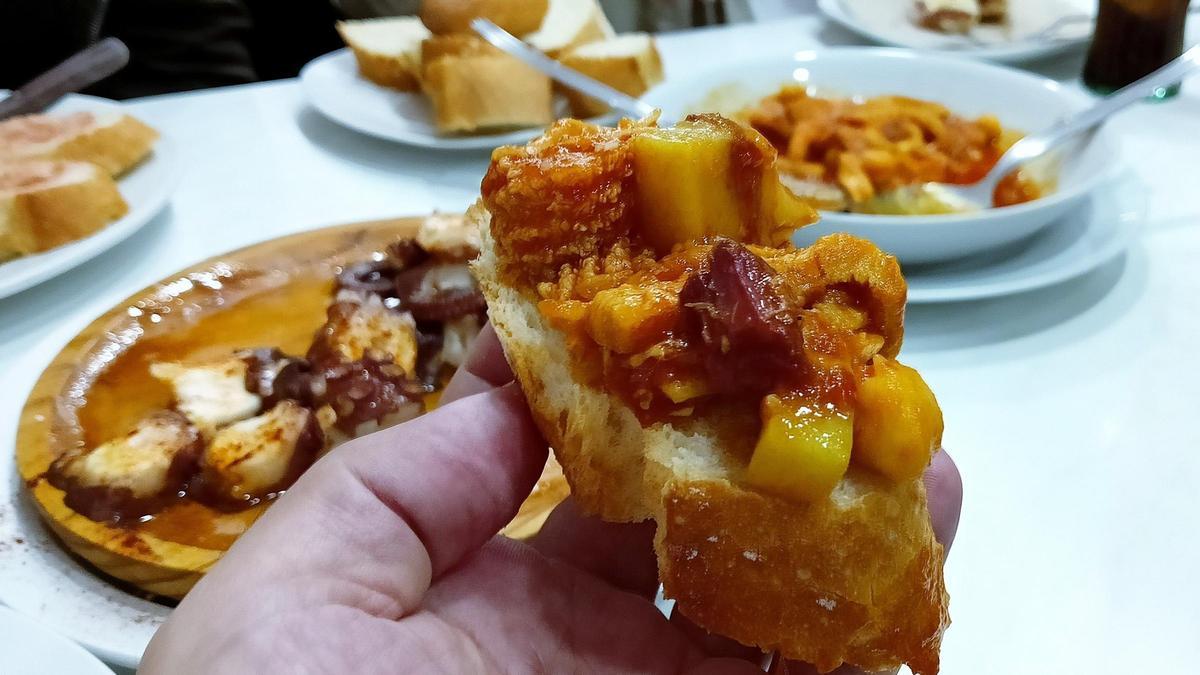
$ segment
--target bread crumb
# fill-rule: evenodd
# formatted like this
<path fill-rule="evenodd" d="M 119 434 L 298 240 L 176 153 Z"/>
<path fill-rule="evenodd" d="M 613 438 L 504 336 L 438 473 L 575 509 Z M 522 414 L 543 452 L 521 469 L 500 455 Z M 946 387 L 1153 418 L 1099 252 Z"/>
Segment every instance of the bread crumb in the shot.
<path fill-rule="evenodd" d="M 685 559 L 689 561 L 694 559 L 698 556 L 698 552 L 695 548 L 687 550 L 685 554 Z"/>
<path fill-rule="evenodd" d="M 745 559 L 752 561 L 756 561 L 760 558 L 757 552 L 752 550 L 745 550 L 742 554 Z"/>
<path fill-rule="evenodd" d="M 712 535 L 708 537 L 707 536 L 707 541 L 710 542 L 715 543 L 719 541 L 719 539 L 716 535 Z"/>
<path fill-rule="evenodd" d="M 828 611 L 832 611 L 837 607 L 837 602 L 835 599 L 823 598 L 818 598 L 816 602 L 817 604 Z"/>

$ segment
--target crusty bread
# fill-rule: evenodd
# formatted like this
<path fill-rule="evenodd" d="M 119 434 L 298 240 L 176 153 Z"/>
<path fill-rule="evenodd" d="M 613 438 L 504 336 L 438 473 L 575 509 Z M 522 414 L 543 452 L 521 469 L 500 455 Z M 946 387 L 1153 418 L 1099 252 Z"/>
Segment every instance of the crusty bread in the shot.
<path fill-rule="evenodd" d="M 597 0 L 551 0 L 543 22 L 537 31 L 526 37 L 526 41 L 536 48 L 552 56 L 556 57 L 575 47 L 591 42 L 611 38 L 616 34 Z"/>
<path fill-rule="evenodd" d="M 92 234 L 126 212 L 128 208 L 111 176 L 94 164 L 80 161 L 26 160 L 0 164 L 0 258 L 41 252 Z"/>
<path fill-rule="evenodd" d="M 424 0 L 420 14 L 421 20 L 433 33 L 444 34 L 470 32 L 470 21 L 478 17 L 487 18 L 505 30 L 517 36 L 521 36 L 536 30 L 542 22 L 547 10 L 548 0 Z"/>
<path fill-rule="evenodd" d="M 336 26 L 339 34 L 355 56 L 360 74 L 366 79 L 379 85 L 403 91 L 415 91 L 419 89 L 419 80 L 421 44 L 430 34 L 427 28 L 415 17 L 387 17 L 381 18 L 338 22 Z"/>
<path fill-rule="evenodd" d="M 435 35 L 422 44 L 422 88 L 430 98 L 438 131 L 450 133 L 472 132 L 496 128 L 549 125 L 554 119 L 551 82 L 549 78 L 515 58 L 504 53 L 473 34 Z"/>
<path fill-rule="evenodd" d="M 562 465 L 573 494 L 583 509 L 611 521 L 634 521 L 654 518 L 657 522 L 656 554 L 666 595 L 677 599 L 677 610 L 709 630 L 790 658 L 809 661 L 825 672 L 846 661 L 869 670 L 892 668 L 905 661 L 918 673 L 937 673 L 940 634 L 949 621 L 942 575 L 942 548 L 933 537 L 923 484 L 917 479 L 893 485 L 854 467 L 826 502 L 808 504 L 796 503 L 745 489 L 732 480 L 738 471 L 729 458 L 744 453 L 753 440 L 726 431 L 739 426 L 722 419 L 689 420 L 684 427 L 660 422 L 643 427 L 621 400 L 575 380 L 565 339 L 545 323 L 534 302 L 501 280 L 487 209 L 479 202 L 467 214 L 481 229 L 482 249 L 472 268 L 488 301 L 490 317 L 537 422 Z"/>
<path fill-rule="evenodd" d="M 559 57 L 562 63 L 633 97 L 638 97 L 663 79 L 663 67 L 654 39 L 646 33 L 633 33 L 620 35 L 610 39 L 588 43 L 570 50 Z M 609 109 L 603 103 L 569 88 L 562 88 L 570 103 L 573 115 L 579 119 L 604 114 Z"/>
<path fill-rule="evenodd" d="M 0 122 L 0 161 L 19 159 L 48 159 L 86 161 L 99 165 L 112 176 L 119 176 L 141 162 L 151 151 L 158 134 L 155 130 L 129 115 L 109 110 L 98 112 L 78 112 L 67 114 L 37 114 L 21 116 Z"/>

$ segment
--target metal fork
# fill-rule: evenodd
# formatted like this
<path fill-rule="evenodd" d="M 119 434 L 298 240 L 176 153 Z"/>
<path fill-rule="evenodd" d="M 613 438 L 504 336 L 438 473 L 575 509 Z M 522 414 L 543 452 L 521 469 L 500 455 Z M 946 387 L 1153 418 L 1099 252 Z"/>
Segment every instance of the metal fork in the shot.
<path fill-rule="evenodd" d="M 630 117 L 641 118 L 654 114 L 655 108 L 645 103 L 564 65 L 525 43 L 487 19 L 477 18 L 471 22 L 472 29 L 491 44 L 538 70 L 556 81 L 602 101 L 612 108 Z"/>

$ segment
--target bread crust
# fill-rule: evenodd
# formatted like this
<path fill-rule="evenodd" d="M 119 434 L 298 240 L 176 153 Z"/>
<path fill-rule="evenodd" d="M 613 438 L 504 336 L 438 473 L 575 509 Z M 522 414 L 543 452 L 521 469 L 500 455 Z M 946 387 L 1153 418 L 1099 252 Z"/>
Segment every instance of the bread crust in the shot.
<path fill-rule="evenodd" d="M 89 161 L 103 168 L 113 177 L 123 175 L 148 157 L 159 136 L 157 131 L 132 116 L 122 115 L 116 122 L 73 137 L 61 145 L 49 158 L 73 161 Z"/>
<path fill-rule="evenodd" d="M 75 113 L 64 117 L 55 115 L 40 115 L 15 118 L 6 124 L 18 125 L 31 123 L 58 129 L 51 141 L 36 141 L 33 146 L 19 144 L 0 150 L 0 160 L 31 160 L 36 159 L 90 162 L 100 167 L 113 177 L 118 177 L 133 168 L 149 155 L 159 135 L 157 131 L 132 116 L 108 113 Z"/>
<path fill-rule="evenodd" d="M 472 132 L 484 129 L 526 126 L 544 126 L 554 121 L 551 79 L 472 35 L 447 35 L 428 38 L 422 45 L 422 88 L 430 98 L 438 131 L 450 133 Z"/>
<path fill-rule="evenodd" d="M 535 304 L 501 281 L 486 208 L 479 202 L 467 214 L 481 229 L 482 253 L 472 266 L 489 305 L 489 315 L 541 431 L 553 448 L 581 509 L 612 521 L 657 520 L 656 553 L 666 596 L 677 599 L 677 610 L 706 629 L 829 670 L 847 662 L 872 671 L 908 663 L 917 674 L 936 674 L 941 636 L 949 621 L 942 571 L 943 552 L 931 529 L 924 486 L 918 479 L 894 485 L 853 469 L 825 503 L 799 504 L 741 488 L 730 480 L 740 469 L 717 462 L 706 464 L 680 454 L 701 446 L 728 448 L 731 439 L 719 433 L 718 422 L 693 421 L 686 427 L 656 424 L 643 428 L 622 401 L 574 380 L 564 338 L 543 322 Z M 739 451 L 695 454 L 737 455 Z"/>
<path fill-rule="evenodd" d="M 527 36 L 526 42 L 556 59 L 570 50 L 585 44 L 610 38 L 616 34 L 603 9 L 596 0 L 552 0 L 545 19 L 537 31 Z M 575 23 L 564 23 L 565 20 L 581 18 L 583 19 Z"/>
<path fill-rule="evenodd" d="M 478 17 L 487 18 L 505 30 L 519 37 L 536 30 L 540 26 L 548 6 L 548 0 L 424 0 L 420 14 L 421 21 L 435 34 L 470 32 L 470 21 Z"/>
<path fill-rule="evenodd" d="M 46 160 L 31 160 L 9 165 L 0 164 L 0 172 L 51 166 L 61 170 L 71 167 L 81 172 L 87 172 L 81 180 L 41 187 L 34 185 L 15 193 L 0 195 L 0 256 L 39 253 L 93 234 L 127 212 L 128 207 L 111 176 L 92 164 Z"/>
<path fill-rule="evenodd" d="M 377 54 L 355 46 L 349 45 L 356 60 L 361 76 L 378 85 L 402 91 L 410 92 L 419 90 L 420 86 L 418 77 L 419 65 L 406 55 L 393 55 Z"/>
<path fill-rule="evenodd" d="M 573 50 L 559 57 L 563 64 L 604 83 L 630 96 L 638 97 L 663 79 L 663 68 L 660 56 L 652 38 L 647 50 L 634 54 L 593 57 L 578 54 Z M 580 118 L 599 116 L 608 112 L 608 106 L 602 102 L 568 87 L 561 88 L 569 102 L 574 116 Z"/>
<path fill-rule="evenodd" d="M 672 481 L 666 487 L 655 544 L 665 595 L 677 599 L 677 609 L 708 630 L 815 665 L 823 673 L 848 662 L 870 672 L 892 668 L 904 661 L 916 673 L 938 672 L 940 636 L 949 622 L 942 570 L 943 550 L 934 538 L 929 521 L 924 487 L 919 480 L 892 485 L 858 474 L 845 479 L 831 499 L 806 506 L 742 489 L 726 481 Z"/>

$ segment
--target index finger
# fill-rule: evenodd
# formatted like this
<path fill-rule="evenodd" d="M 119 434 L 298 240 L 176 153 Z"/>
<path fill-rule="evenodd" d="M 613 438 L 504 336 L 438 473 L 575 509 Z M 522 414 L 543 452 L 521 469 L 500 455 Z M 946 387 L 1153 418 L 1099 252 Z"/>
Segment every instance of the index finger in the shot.
<path fill-rule="evenodd" d="M 511 382 L 514 378 L 500 343 L 489 321 L 483 327 L 475 339 L 465 361 L 449 382 L 442 395 L 440 404 L 444 405 L 464 397 L 492 389 Z"/>

